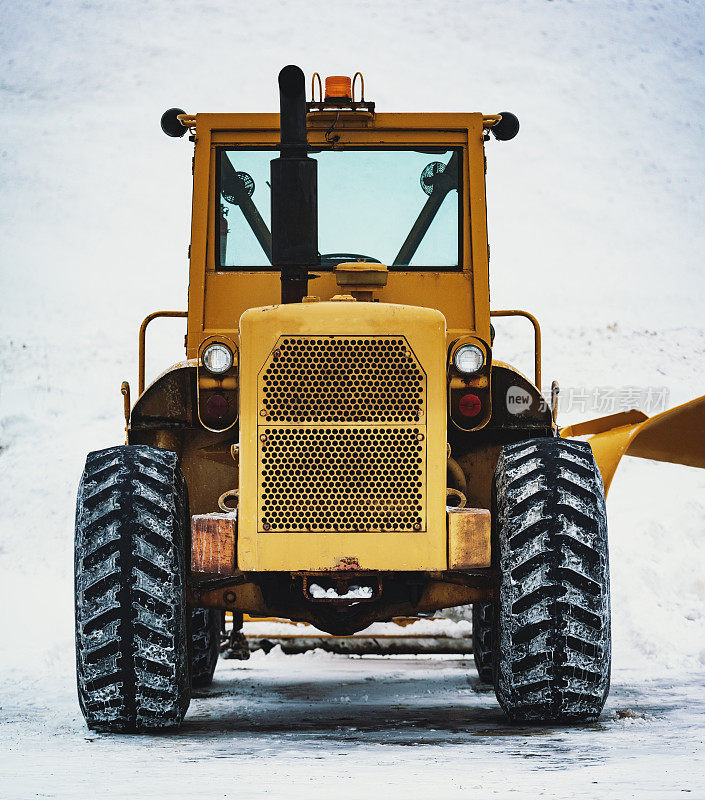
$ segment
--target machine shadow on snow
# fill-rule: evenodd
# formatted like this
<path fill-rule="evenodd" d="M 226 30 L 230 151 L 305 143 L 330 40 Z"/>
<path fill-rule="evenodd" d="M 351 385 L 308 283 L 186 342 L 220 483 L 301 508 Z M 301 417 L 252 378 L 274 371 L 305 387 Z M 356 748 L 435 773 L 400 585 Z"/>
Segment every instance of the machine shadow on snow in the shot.
<path fill-rule="evenodd" d="M 185 719 L 179 736 L 218 736 L 224 733 L 241 733 L 250 736 L 323 737 L 330 741 L 409 746 L 417 745 L 464 744 L 477 738 L 512 737 L 546 737 L 566 730 L 564 725 L 547 724 L 541 726 L 508 724 L 507 718 L 495 701 L 493 691 L 474 676 L 464 683 L 455 678 L 452 686 L 440 685 L 425 673 L 423 677 L 414 678 L 404 674 L 377 683 L 368 676 L 341 681 L 301 678 L 262 683 L 247 677 L 247 685 L 256 684 L 255 698 L 250 689 L 242 699 L 237 699 L 244 676 L 218 676 L 210 689 L 204 689 L 195 696 L 192 711 Z M 605 731 L 608 727 L 600 722 L 574 724 L 568 730 Z M 426 699 L 418 703 L 420 693 L 429 692 Z"/>
<path fill-rule="evenodd" d="M 321 748 L 350 748 L 349 754 L 370 746 L 433 748 L 449 745 L 495 749 L 520 761 L 530 771 L 560 771 L 572 767 L 599 766 L 615 745 L 615 735 L 624 745 L 624 737 L 642 737 L 646 731 L 654 736 L 653 722 L 672 724 L 668 718 L 688 706 L 689 714 L 705 715 L 705 701 L 692 699 L 666 679 L 651 681 L 647 686 L 621 682 L 614 684 L 609 705 L 599 721 L 534 725 L 510 723 L 494 701 L 492 689 L 478 678 L 459 671 L 471 665 L 467 660 L 454 661 L 450 671 L 435 660 L 423 661 L 423 673 L 415 673 L 411 665 L 421 666 L 421 662 L 398 660 L 391 671 L 381 675 L 368 671 L 341 674 L 332 669 L 328 678 L 319 669 L 288 675 L 285 661 L 277 665 L 280 669 L 264 672 L 246 669 L 218 672 L 211 686 L 194 693 L 191 707 L 178 733 L 152 733 L 146 742 L 170 749 L 180 743 L 186 760 L 199 762 L 216 758 L 236 759 L 272 747 L 281 751 L 295 749 L 304 758 L 320 758 Z M 617 710 L 631 709 L 636 720 L 619 720 Z M 126 744 L 135 742 L 135 737 L 119 737 Z"/>

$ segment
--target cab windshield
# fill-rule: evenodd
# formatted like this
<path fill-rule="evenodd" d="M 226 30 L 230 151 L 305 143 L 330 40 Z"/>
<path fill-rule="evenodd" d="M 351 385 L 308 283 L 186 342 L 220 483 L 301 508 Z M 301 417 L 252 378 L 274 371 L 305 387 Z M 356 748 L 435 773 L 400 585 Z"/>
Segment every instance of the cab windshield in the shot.
<path fill-rule="evenodd" d="M 460 175 L 461 149 L 373 149 L 316 150 L 308 154 L 318 163 L 318 239 L 320 259 L 319 269 L 332 269 L 337 263 L 356 260 L 377 261 L 397 269 L 458 269 L 460 264 L 462 219 Z M 217 152 L 218 200 L 216 262 L 219 270 L 271 269 L 270 198 L 270 161 L 277 156 L 276 150 L 219 148 Z"/>

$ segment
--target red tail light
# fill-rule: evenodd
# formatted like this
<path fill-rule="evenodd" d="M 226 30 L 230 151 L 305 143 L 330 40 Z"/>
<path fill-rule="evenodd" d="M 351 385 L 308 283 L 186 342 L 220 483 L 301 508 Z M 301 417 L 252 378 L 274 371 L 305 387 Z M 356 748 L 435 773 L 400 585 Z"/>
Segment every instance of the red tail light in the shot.
<path fill-rule="evenodd" d="M 221 394 L 212 394 L 207 399 L 205 403 L 205 411 L 210 418 L 216 420 L 221 420 L 228 414 L 229 406 L 228 402 L 225 396 Z"/>
<path fill-rule="evenodd" d="M 482 404 L 478 396 L 471 393 L 467 393 L 460 398 L 458 407 L 461 414 L 466 417 L 475 417 L 482 411 Z"/>

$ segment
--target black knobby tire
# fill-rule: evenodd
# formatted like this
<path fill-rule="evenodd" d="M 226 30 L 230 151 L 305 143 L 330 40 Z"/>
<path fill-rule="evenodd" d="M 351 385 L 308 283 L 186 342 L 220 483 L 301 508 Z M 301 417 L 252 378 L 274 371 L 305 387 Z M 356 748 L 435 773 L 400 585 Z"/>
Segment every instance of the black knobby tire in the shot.
<path fill-rule="evenodd" d="M 494 633 L 495 691 L 500 704 L 512 720 L 531 722 L 564 722 L 595 719 L 600 715 L 609 690 L 611 649 L 607 529 L 603 483 L 588 443 L 546 438 L 503 447 L 495 473 L 496 533 L 499 558 L 499 589 Z"/>
<path fill-rule="evenodd" d="M 201 688 L 209 686 L 212 682 L 219 655 L 223 612 L 219 610 L 195 608 L 191 612 L 191 686 Z"/>
<path fill-rule="evenodd" d="M 147 731 L 179 727 L 190 702 L 184 555 L 188 529 L 188 504 L 186 486 L 174 453 L 145 446 L 119 446 L 89 454 L 79 488 L 76 513 L 75 560 L 76 663 L 79 702 L 89 728 L 113 732 Z"/>
<path fill-rule="evenodd" d="M 472 605 L 472 641 L 474 662 L 480 679 L 484 683 L 493 684 L 494 680 L 493 675 L 493 604 L 489 602 L 479 602 Z"/>

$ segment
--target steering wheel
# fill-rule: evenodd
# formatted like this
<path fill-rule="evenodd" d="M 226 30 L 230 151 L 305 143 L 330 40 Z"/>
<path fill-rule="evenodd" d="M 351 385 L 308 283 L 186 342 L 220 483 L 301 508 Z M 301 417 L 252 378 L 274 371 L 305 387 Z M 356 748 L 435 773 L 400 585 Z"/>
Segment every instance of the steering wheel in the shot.
<path fill-rule="evenodd" d="M 336 266 L 343 263 L 358 261 L 376 263 L 381 263 L 378 259 L 362 254 L 346 252 L 348 253 L 329 253 L 320 255 L 321 261 L 321 266 Z"/>

